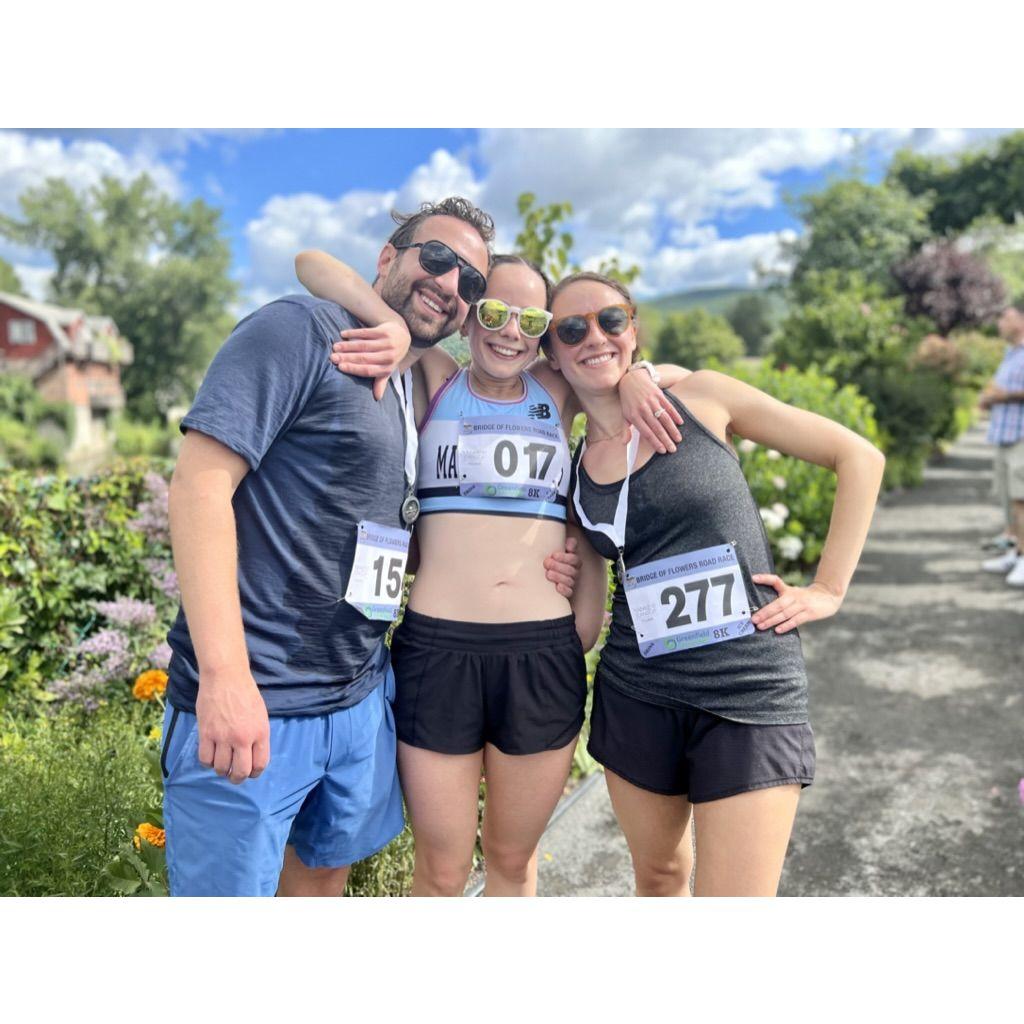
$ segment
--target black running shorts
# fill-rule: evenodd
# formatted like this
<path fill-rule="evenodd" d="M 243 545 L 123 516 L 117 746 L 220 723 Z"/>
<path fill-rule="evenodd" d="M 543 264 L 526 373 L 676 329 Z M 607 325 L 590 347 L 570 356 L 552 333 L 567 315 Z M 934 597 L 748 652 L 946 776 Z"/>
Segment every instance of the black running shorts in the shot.
<path fill-rule="evenodd" d="M 599 678 L 595 686 L 588 751 L 603 766 L 634 785 L 663 795 L 687 795 L 691 803 L 706 802 L 758 789 L 787 784 L 810 785 L 814 778 L 815 752 L 813 733 L 809 724 L 764 725 L 735 722 L 696 708 L 667 707 L 644 702 L 620 692 Z"/>
<path fill-rule="evenodd" d="M 397 695 L 394 707 L 398 739 L 410 745 L 452 755 L 476 752 L 489 742 L 505 754 L 522 755 L 560 748 L 574 740 L 583 725 L 586 694 L 586 671 L 584 655 L 572 616 L 551 620 L 495 624 L 442 620 L 407 610 L 393 637 L 391 648 Z"/>

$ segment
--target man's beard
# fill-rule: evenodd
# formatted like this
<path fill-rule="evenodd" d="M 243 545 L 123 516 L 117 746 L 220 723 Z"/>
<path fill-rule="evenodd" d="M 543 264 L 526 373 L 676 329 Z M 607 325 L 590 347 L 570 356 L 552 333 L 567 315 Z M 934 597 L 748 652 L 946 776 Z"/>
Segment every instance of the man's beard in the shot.
<path fill-rule="evenodd" d="M 457 313 L 453 313 L 448 319 L 440 323 L 425 319 L 415 306 L 415 294 L 421 283 L 412 286 L 407 277 L 393 271 L 385 280 L 381 292 L 381 296 L 385 303 L 401 316 L 409 329 L 412 348 L 423 349 L 432 347 L 440 341 L 455 332 L 458 326 Z M 430 289 L 423 289 L 438 303 L 446 305 L 449 302 Z"/>

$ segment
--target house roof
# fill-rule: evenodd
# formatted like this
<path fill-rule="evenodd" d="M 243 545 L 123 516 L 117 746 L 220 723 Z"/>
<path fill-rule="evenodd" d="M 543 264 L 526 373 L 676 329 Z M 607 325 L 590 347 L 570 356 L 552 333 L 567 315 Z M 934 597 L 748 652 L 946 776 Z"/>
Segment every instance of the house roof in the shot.
<path fill-rule="evenodd" d="M 0 303 L 43 322 L 55 339 L 60 350 L 76 359 L 115 364 L 125 364 L 133 362 L 133 350 L 131 344 L 121 336 L 113 319 L 107 316 L 91 315 L 77 309 L 61 307 L 25 298 L 21 296 L 0 292 Z"/>

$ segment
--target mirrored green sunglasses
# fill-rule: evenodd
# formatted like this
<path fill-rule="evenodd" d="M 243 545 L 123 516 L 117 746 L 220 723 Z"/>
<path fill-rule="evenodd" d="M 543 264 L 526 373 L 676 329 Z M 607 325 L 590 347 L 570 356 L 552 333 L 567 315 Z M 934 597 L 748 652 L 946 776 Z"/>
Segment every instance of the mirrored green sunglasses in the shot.
<path fill-rule="evenodd" d="M 535 307 L 527 307 L 523 308 L 511 306 L 501 300 L 492 298 L 484 298 L 475 303 L 478 322 L 486 329 L 493 331 L 502 329 L 508 322 L 512 314 L 517 314 L 519 329 L 524 336 L 532 338 L 540 337 L 547 329 L 552 317 L 551 312 Z"/>

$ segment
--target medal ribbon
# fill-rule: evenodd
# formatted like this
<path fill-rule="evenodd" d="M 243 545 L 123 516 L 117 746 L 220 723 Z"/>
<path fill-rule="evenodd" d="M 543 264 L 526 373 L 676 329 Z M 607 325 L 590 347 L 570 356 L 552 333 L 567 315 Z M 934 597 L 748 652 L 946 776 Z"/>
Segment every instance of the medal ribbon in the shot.
<path fill-rule="evenodd" d="M 587 529 L 600 532 L 610 539 L 618 551 L 621 563 L 623 558 L 630 478 L 637 457 L 640 439 L 639 431 L 631 425 L 631 438 L 627 449 L 626 464 L 626 475 L 621 488 L 612 524 L 593 523 L 583 510 L 580 499 L 580 475 L 578 472 L 573 497 L 574 506 L 581 523 Z M 586 448 L 586 441 L 584 437 L 579 463 L 581 471 Z"/>

